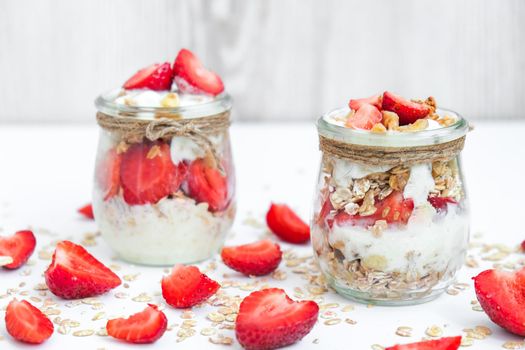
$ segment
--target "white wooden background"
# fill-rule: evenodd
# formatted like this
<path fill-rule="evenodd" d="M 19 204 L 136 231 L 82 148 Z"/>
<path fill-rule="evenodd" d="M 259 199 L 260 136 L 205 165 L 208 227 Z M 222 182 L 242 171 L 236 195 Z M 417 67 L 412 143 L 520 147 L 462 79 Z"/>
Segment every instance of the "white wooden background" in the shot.
<path fill-rule="evenodd" d="M 0 0 L 0 121 L 94 121 L 93 99 L 100 92 L 120 84 L 137 69 L 155 61 L 172 60 L 180 47 L 188 47 L 223 76 L 228 89 L 235 99 L 236 118 L 244 120 L 277 119 L 313 119 L 323 111 L 344 104 L 349 96 L 365 96 L 387 88 L 411 97 L 434 95 L 441 104 L 452 107 L 470 118 L 524 118 L 523 102 L 525 95 L 525 0 L 374 0 L 95 0 Z"/>

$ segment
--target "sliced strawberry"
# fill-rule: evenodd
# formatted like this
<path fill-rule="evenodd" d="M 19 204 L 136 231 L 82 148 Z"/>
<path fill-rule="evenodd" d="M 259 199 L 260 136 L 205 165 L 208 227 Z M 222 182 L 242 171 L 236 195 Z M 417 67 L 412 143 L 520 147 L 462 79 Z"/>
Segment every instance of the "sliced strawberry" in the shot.
<path fill-rule="evenodd" d="M 123 84 L 124 89 L 137 89 L 144 88 L 158 91 L 163 90 L 170 90 L 173 79 L 173 72 L 169 61 L 162 64 L 153 64 L 140 70 Z"/>
<path fill-rule="evenodd" d="M 157 305 L 148 304 L 148 306 L 142 311 L 132 315 L 128 318 L 120 318 L 108 320 L 106 327 L 108 335 L 121 340 L 131 343 L 152 343 L 158 340 L 165 332 L 167 328 L 167 319 L 164 313 L 158 309 Z"/>
<path fill-rule="evenodd" d="M 524 241 L 523 240 L 521 244 L 520 247 L 521 245 L 521 250 L 525 252 L 525 240 Z"/>
<path fill-rule="evenodd" d="M 78 209 L 78 212 L 88 219 L 94 219 L 94 217 L 92 205 L 91 203 L 88 204 Z"/>
<path fill-rule="evenodd" d="M 345 125 L 352 128 L 359 129 L 370 130 L 376 124 L 382 121 L 382 115 L 378 108 L 372 105 L 368 104 L 363 104 L 355 113 L 348 118 Z"/>
<path fill-rule="evenodd" d="M 25 264 L 34 251 L 36 244 L 36 240 L 32 231 L 26 230 L 17 232 L 13 235 L 8 237 L 0 237 L 0 256 L 8 256 L 12 258 L 12 263 L 2 266 L 7 269 L 16 269 Z"/>
<path fill-rule="evenodd" d="M 450 197 L 428 197 L 428 202 L 439 212 L 446 211 L 448 206 L 448 204 L 458 204 L 458 203 L 454 198 Z"/>
<path fill-rule="evenodd" d="M 188 308 L 203 302 L 216 293 L 220 286 L 217 282 L 211 279 L 204 274 L 195 266 L 186 266 L 179 264 L 174 266 L 170 275 L 163 277 L 162 282 L 162 295 L 168 304 L 176 308 Z"/>
<path fill-rule="evenodd" d="M 178 87 L 182 92 L 197 93 L 207 93 L 215 96 L 224 91 L 224 86 L 220 77 L 215 73 L 206 69 L 195 55 L 190 51 L 186 49 L 181 49 L 176 58 L 173 67 L 176 82 Z"/>
<path fill-rule="evenodd" d="M 291 243 L 306 243 L 310 238 L 310 227 L 285 204 L 272 204 L 266 216 L 266 222 L 271 231 L 285 241 Z"/>
<path fill-rule="evenodd" d="M 254 292 L 249 295 L 241 302 L 238 315 L 236 321 L 235 330 L 238 341 L 244 348 L 256 350 L 261 349 L 273 349 L 286 346 L 297 342 L 310 332 L 317 320 L 319 311 L 318 305 L 313 301 L 305 301 L 295 302 L 287 296 L 284 290 L 276 288 L 271 288 Z"/>
<path fill-rule="evenodd" d="M 220 173 L 218 169 L 208 166 L 203 158 L 199 158 L 192 162 L 189 167 L 189 172 L 187 180 L 189 196 L 195 199 L 198 203 L 205 202 L 209 204 L 209 210 L 213 212 L 221 211 L 227 207 L 229 203 L 227 178 Z"/>
<path fill-rule="evenodd" d="M 178 190 L 182 181 L 182 177 L 178 175 L 178 168 L 171 162 L 170 149 L 168 143 L 160 142 L 134 144 L 123 154 L 121 165 L 120 176 L 124 199 L 129 205 L 146 204 L 148 203 L 155 204 L 161 199 Z"/>
<path fill-rule="evenodd" d="M 482 308 L 492 321 L 510 332 L 521 336 L 525 336 L 525 314 L 523 311 L 525 308 L 525 268 L 512 272 L 500 270 L 487 270 L 482 272 L 474 278 L 474 284 L 477 298 Z"/>
<path fill-rule="evenodd" d="M 246 275 L 253 275 L 257 276 L 269 274 L 277 268 L 282 258 L 282 254 L 279 245 L 269 240 L 262 240 L 257 242 L 238 246 L 226 247 L 222 248 L 221 256 L 224 263 L 229 267 Z"/>
<path fill-rule="evenodd" d="M 410 101 L 400 96 L 387 91 L 383 93 L 382 105 L 382 109 L 385 110 L 395 112 L 399 117 L 399 125 L 405 125 L 410 124 L 414 122 L 419 119 L 424 118 L 430 113 L 430 109 L 427 105 Z"/>
<path fill-rule="evenodd" d="M 19 301 L 17 299 L 13 299 L 8 305 L 6 310 L 5 319 L 6 327 L 7 331 L 11 336 L 19 341 L 34 344 L 40 344 L 50 338 L 54 330 L 54 327 L 51 321 L 37 308 L 25 300 Z"/>
<path fill-rule="evenodd" d="M 367 98 L 355 99 L 350 99 L 349 104 L 348 104 L 351 109 L 355 111 L 357 111 L 361 107 L 366 104 L 374 106 L 378 109 L 381 109 L 382 99 L 382 95 L 378 94 Z"/>
<path fill-rule="evenodd" d="M 121 155 L 117 153 L 116 149 L 110 149 L 106 154 L 103 160 L 97 166 L 96 175 L 97 173 L 97 180 L 100 187 L 104 194 L 104 200 L 108 200 L 117 194 L 119 190 L 120 184 L 120 179 Z"/>
<path fill-rule="evenodd" d="M 375 205 L 377 209 L 375 213 L 369 216 L 351 215 L 343 211 L 337 214 L 334 219 L 338 226 L 351 225 L 357 225 L 366 227 L 371 226 L 378 220 L 384 220 L 389 223 L 407 224 L 414 208 L 414 204 L 412 199 L 405 199 L 402 192 L 398 191 L 394 191 L 387 197 L 382 200 L 376 202 Z"/>
<path fill-rule="evenodd" d="M 65 299 L 72 299 L 90 297 L 102 294 L 120 285 L 121 281 L 119 277 L 103 264 L 86 251 L 82 246 L 73 243 L 69 241 L 62 241 L 57 244 L 51 264 L 45 272 L 45 278 L 48 288 L 56 295 Z"/>
<path fill-rule="evenodd" d="M 386 350 L 457 350 L 461 343 L 461 336 L 457 336 L 453 337 L 446 337 L 438 339 L 432 340 L 422 341 L 420 342 L 393 346 L 385 349 Z"/>
<path fill-rule="evenodd" d="M 324 202 L 315 220 L 315 223 L 319 226 L 323 226 L 330 223 L 328 221 L 328 217 L 334 208 L 328 196 L 324 201 Z"/>

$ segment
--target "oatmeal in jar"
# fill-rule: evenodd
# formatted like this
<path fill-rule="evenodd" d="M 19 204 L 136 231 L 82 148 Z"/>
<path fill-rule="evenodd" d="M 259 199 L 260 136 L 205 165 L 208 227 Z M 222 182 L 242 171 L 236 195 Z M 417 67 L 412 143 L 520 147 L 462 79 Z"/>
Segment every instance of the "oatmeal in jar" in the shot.
<path fill-rule="evenodd" d="M 190 51 L 182 49 L 173 63 L 155 64 L 139 71 L 125 83 L 123 87 L 102 95 L 96 101 L 98 122 L 101 128 L 93 194 L 93 206 L 95 219 L 104 238 L 120 257 L 131 262 L 153 265 L 166 265 L 195 262 L 208 258 L 219 250 L 232 223 L 235 211 L 234 196 L 235 182 L 229 137 L 229 131 L 231 102 L 218 75 L 205 69 Z"/>
<path fill-rule="evenodd" d="M 468 207 L 459 158 L 468 128 L 466 120 L 454 112 L 438 108 L 433 97 L 423 101 L 410 101 L 389 92 L 384 94 L 357 100 L 350 100 L 349 107 L 332 111 L 319 119 L 318 124 L 322 161 L 314 206 L 314 215 L 311 226 L 313 247 L 321 268 L 330 283 L 340 294 L 359 301 L 386 304 L 416 303 L 432 299 L 445 290 L 463 263 L 467 246 L 469 227 Z"/>

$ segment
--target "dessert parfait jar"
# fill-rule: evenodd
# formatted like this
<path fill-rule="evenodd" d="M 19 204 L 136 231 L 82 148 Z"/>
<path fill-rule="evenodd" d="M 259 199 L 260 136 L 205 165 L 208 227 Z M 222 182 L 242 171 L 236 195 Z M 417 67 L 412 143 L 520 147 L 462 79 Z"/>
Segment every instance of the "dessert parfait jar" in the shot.
<path fill-rule="evenodd" d="M 93 198 L 94 214 L 103 237 L 122 259 L 136 263 L 152 265 L 167 265 L 200 261 L 210 257 L 221 248 L 227 231 L 231 227 L 235 212 L 234 192 L 235 182 L 228 128 L 230 123 L 231 99 L 225 94 L 209 99 L 201 99 L 188 96 L 178 98 L 186 101 L 187 105 L 176 107 L 150 107 L 132 106 L 118 103 L 122 91 L 114 91 L 96 98 L 97 120 L 101 128 L 96 165 Z M 174 93 L 156 93 L 161 100 Z M 147 91 L 136 95 L 154 93 Z"/>
<path fill-rule="evenodd" d="M 329 284 L 341 295 L 361 302 L 388 305 L 421 303 L 435 298 L 453 282 L 455 274 L 463 264 L 467 248 L 469 231 L 469 212 L 459 155 L 463 147 L 469 124 L 459 114 L 445 109 L 437 109 L 434 100 L 411 102 L 389 92 L 367 99 L 351 100 L 350 107 L 334 110 L 321 117 L 317 124 L 322 157 L 314 205 L 314 213 L 311 226 L 313 248 L 321 269 Z M 394 98 L 397 105 L 388 103 Z"/>

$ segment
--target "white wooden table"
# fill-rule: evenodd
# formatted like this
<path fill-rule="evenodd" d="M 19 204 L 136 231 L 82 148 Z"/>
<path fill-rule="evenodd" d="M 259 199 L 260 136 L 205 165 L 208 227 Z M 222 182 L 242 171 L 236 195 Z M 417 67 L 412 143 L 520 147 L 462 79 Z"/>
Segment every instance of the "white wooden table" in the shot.
<path fill-rule="evenodd" d="M 77 208 L 90 201 L 92 172 L 97 142 L 97 128 L 93 125 L 0 125 L 0 235 L 11 234 L 16 230 L 32 227 L 38 239 L 37 248 L 28 266 L 16 271 L 0 270 L 0 319 L 3 319 L 5 307 L 12 298 L 40 297 L 34 286 L 45 281 L 41 275 L 50 261 L 39 258 L 39 253 L 54 240 L 68 239 L 81 243 L 85 234 L 96 231 L 95 223 L 81 218 L 76 212 Z M 312 123 L 293 124 L 236 124 L 231 128 L 238 183 L 238 215 L 227 245 L 251 242 L 267 234 L 264 225 L 254 225 L 254 220 L 264 224 L 264 215 L 271 201 L 285 202 L 296 208 L 303 218 L 309 218 L 319 159 L 316 131 Z M 329 326 L 322 317 L 310 334 L 291 349 L 370 349 L 372 344 L 388 345 L 416 341 L 424 337 L 427 326 L 437 325 L 444 329 L 444 335 L 462 335 L 464 329 L 480 325 L 489 326 L 494 333 L 483 340 L 475 340 L 470 349 L 499 349 L 505 341 L 523 340 L 504 331 L 490 321 L 484 313 L 472 309 L 471 301 L 475 299 L 471 278 L 484 268 L 492 267 L 493 262 L 481 260 L 478 248 L 470 251 L 481 264 L 480 268 L 463 268 L 458 277 L 459 282 L 467 283 L 470 287 L 456 295 L 445 294 L 435 301 L 422 305 L 403 307 L 369 307 L 348 301 L 331 291 L 323 295 L 325 303 L 338 303 L 340 307 L 332 309 L 343 322 Z M 525 238 L 522 222 L 525 187 L 521 183 L 525 169 L 525 123 L 500 122 L 479 124 L 468 137 L 463 159 L 472 211 L 474 242 L 499 243 L 515 246 Z M 106 264 L 118 264 L 121 268 L 117 273 L 121 276 L 140 273 L 137 279 L 100 297 L 106 317 L 128 315 L 144 308 L 144 303 L 131 300 L 143 291 L 152 296 L 155 303 L 162 303 L 159 281 L 164 272 L 162 268 L 148 268 L 130 265 L 117 260 L 101 238 L 96 238 L 97 244 L 87 249 Z M 82 324 L 65 335 L 56 332 L 40 349 L 122 349 L 131 347 L 107 337 L 98 336 L 76 337 L 73 332 L 89 329 L 97 330 L 105 325 L 106 319 L 91 321 L 100 310 L 93 310 L 89 304 L 66 308 L 65 302 L 48 293 L 47 297 L 57 302 L 61 317 L 77 320 Z M 208 337 L 200 334 L 201 329 L 212 326 L 206 315 L 217 308 L 208 305 L 194 310 L 197 323 L 195 335 L 177 344 L 177 333 L 182 322 L 182 311 L 169 308 L 165 310 L 170 325 L 176 325 L 151 347 L 162 349 L 189 349 L 223 347 L 209 343 Z M 307 282 L 282 263 L 280 269 L 287 272 L 288 279 L 280 281 L 270 277 L 260 282 L 283 288 L 292 296 L 296 286 L 306 290 Z M 209 275 L 222 282 L 225 272 L 228 279 L 254 284 L 253 280 L 228 270 L 216 257 L 218 268 Z M 27 347 L 13 341 L 5 330 L 4 322 L 0 320 L 0 350 Z M 283 249 L 293 248 L 299 256 L 311 256 L 310 246 L 293 246 L 282 243 Z M 412 337 L 401 337 L 395 334 L 398 326 L 413 327 Z M 228 287 L 227 294 L 244 296 L 250 292 Z M 512 254 L 505 262 L 518 261 L 524 254 Z M 350 304 L 355 305 L 354 311 L 342 312 L 341 307 Z M 235 338 L 233 330 L 218 330 L 226 336 Z M 8 288 L 17 288 L 13 295 L 5 296 Z M 128 297 L 120 300 L 115 293 L 126 293 Z M 347 318 L 357 321 L 354 326 L 343 321 Z M 240 348 L 235 340 L 231 348 Z"/>

